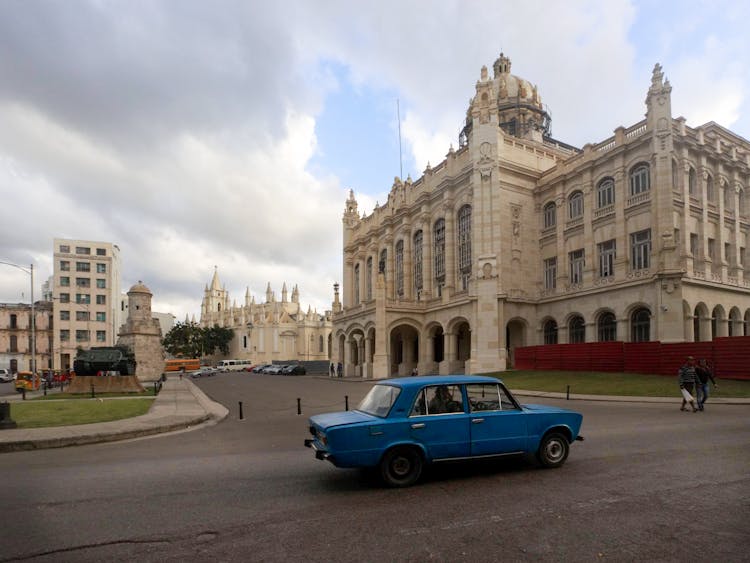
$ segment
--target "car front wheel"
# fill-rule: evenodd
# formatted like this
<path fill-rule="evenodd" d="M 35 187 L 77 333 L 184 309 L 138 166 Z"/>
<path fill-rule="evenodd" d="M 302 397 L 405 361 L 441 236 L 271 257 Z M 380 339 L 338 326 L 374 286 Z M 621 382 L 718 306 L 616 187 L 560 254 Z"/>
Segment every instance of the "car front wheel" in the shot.
<path fill-rule="evenodd" d="M 561 466 L 565 461 L 569 452 L 569 442 L 563 434 L 556 432 L 552 432 L 544 437 L 540 445 L 537 455 L 539 462 L 545 467 L 552 468 Z"/>
<path fill-rule="evenodd" d="M 408 447 L 399 447 L 388 451 L 383 458 L 380 465 L 382 477 L 386 484 L 393 487 L 406 487 L 415 483 L 421 475 L 423 463 L 421 456 L 416 449 Z"/>

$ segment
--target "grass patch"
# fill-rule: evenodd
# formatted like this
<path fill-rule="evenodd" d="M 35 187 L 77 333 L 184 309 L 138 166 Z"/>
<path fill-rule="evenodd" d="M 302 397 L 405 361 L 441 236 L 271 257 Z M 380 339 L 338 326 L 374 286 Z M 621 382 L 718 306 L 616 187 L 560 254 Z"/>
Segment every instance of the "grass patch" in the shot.
<path fill-rule="evenodd" d="M 131 398 L 127 399 L 105 400 L 90 399 L 86 401 L 78 400 L 54 401 L 39 401 L 11 402 L 11 417 L 17 424 L 19 428 L 33 428 L 77 425 L 118 420 L 138 416 L 146 413 L 152 405 L 153 399 L 147 398 Z"/>
<path fill-rule="evenodd" d="M 512 389 L 535 391 L 566 393 L 569 385 L 571 394 L 659 397 L 679 396 L 679 390 L 677 377 L 658 375 L 598 372 L 548 371 L 512 370 L 492 374 L 502 379 L 506 386 Z M 711 386 L 710 393 L 713 397 L 736 398 L 750 398 L 750 381 L 718 379 L 719 388 L 715 389 Z"/>
<path fill-rule="evenodd" d="M 72 394 L 72 393 L 49 390 L 47 395 L 41 395 L 26 399 L 32 401 L 43 401 L 65 399 L 91 399 L 91 392 Z M 137 398 L 153 398 L 156 396 L 153 387 L 148 387 L 142 392 L 120 392 L 96 393 L 94 398 L 116 398 L 120 397 Z"/>

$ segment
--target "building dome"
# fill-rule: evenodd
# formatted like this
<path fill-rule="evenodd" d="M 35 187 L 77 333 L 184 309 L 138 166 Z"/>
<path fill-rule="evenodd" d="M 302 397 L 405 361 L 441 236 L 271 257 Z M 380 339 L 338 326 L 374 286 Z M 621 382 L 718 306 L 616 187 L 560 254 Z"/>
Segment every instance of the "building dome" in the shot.
<path fill-rule="evenodd" d="M 480 80 L 476 83 L 476 96 L 471 100 L 467 112 L 466 125 L 461 134 L 461 145 L 465 143 L 472 129 L 474 119 L 479 118 L 480 122 L 486 122 L 496 115 L 498 124 L 505 134 L 537 141 L 541 141 L 550 134 L 550 125 L 551 119 L 542 102 L 536 86 L 526 80 L 511 73 L 511 60 L 502 53 L 493 65 L 493 75 L 491 79 L 486 67 L 482 67 Z"/>
<path fill-rule="evenodd" d="M 146 286 L 139 280 L 137 284 L 133 285 L 127 293 L 129 294 L 134 293 L 140 293 L 145 294 L 152 295 L 152 293 L 148 287 Z"/>

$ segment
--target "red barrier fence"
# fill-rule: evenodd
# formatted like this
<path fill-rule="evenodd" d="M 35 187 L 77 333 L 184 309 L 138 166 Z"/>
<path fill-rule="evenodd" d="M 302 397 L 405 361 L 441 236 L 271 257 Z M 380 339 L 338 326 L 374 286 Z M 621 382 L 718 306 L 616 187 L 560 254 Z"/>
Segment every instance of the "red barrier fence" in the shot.
<path fill-rule="evenodd" d="M 713 363 L 717 377 L 736 379 L 750 379 L 750 337 L 722 337 L 706 342 L 690 342 L 665 344 L 657 341 L 636 343 L 609 342 L 545 345 L 524 347 L 515 349 L 515 369 L 521 369 L 649 373 L 667 375 L 675 375 L 687 356 L 694 356 L 696 360 L 704 358 Z"/>

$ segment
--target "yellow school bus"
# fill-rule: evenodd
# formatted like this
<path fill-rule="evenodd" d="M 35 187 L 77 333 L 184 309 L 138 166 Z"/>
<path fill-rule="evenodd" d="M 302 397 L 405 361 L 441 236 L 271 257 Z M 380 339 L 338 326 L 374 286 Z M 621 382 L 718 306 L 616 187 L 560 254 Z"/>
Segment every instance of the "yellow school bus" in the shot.
<path fill-rule="evenodd" d="M 185 371 L 195 371 L 200 369 L 200 360 L 196 358 L 191 359 L 171 359 L 166 361 L 165 372 L 170 372 L 181 371 L 184 366 Z"/>

